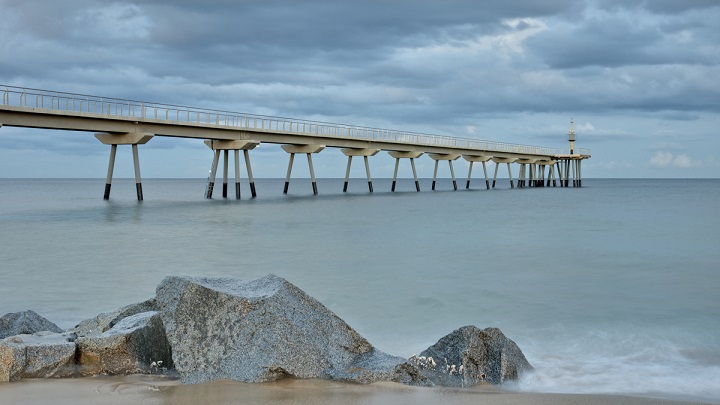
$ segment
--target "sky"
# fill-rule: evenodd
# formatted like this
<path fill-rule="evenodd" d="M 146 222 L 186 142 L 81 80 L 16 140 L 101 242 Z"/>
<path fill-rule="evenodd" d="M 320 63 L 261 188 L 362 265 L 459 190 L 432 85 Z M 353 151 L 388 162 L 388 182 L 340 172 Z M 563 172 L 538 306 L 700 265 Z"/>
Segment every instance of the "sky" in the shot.
<path fill-rule="evenodd" d="M 385 0 L 206 0 L 91 1 L 87 0 L 0 0 L 0 84 L 95 95 L 333 122 L 557 148 L 568 148 L 567 135 L 571 118 L 575 120 L 576 146 L 591 149 L 593 157 L 583 163 L 583 177 L 717 177 L 720 172 L 720 0 L 551 0 L 529 1 L 493 0 Z M 88 133 L 5 127 L 0 128 L 0 177 L 105 177 L 110 149 Z M 206 178 L 213 153 L 199 140 L 157 137 L 139 148 L 143 177 Z M 250 153 L 255 177 L 284 177 L 289 156 L 277 146 L 265 144 Z M 313 157 L 317 177 L 343 177 L 347 158 L 337 149 L 328 149 Z M 392 177 L 394 160 L 384 152 L 370 159 L 374 178 Z M 130 147 L 118 149 L 115 177 L 133 177 Z M 432 177 L 433 161 L 425 156 L 417 161 L 420 177 Z M 293 174 L 307 176 L 307 166 L 297 162 Z M 360 163 L 353 165 L 353 178 L 366 175 Z M 462 159 L 456 163 L 456 172 L 468 166 Z"/>

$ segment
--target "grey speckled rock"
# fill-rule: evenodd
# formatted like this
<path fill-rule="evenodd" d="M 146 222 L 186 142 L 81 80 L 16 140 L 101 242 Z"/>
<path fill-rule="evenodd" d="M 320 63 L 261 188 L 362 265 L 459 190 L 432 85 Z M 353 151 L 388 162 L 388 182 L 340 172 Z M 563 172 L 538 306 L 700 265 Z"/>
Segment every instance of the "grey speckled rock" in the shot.
<path fill-rule="evenodd" d="M 44 331 L 48 331 L 58 333 L 63 332 L 58 326 L 31 310 L 21 312 L 9 313 L 0 318 L 0 339 L 21 334 L 31 334 Z"/>
<path fill-rule="evenodd" d="M 248 281 L 220 278 L 167 277 L 158 287 L 156 299 L 173 353 L 174 364 L 184 383 L 198 383 L 222 379 L 230 379 L 248 382 L 273 381 L 288 375 L 303 378 L 322 378 L 367 383 L 380 380 L 390 380 L 395 374 L 395 368 L 405 360 L 379 351 L 323 305 L 280 277 L 270 275 L 259 279 Z"/>
<path fill-rule="evenodd" d="M 83 322 L 68 331 L 76 333 L 79 336 L 97 336 L 109 330 L 124 318 L 144 312 L 157 311 L 154 298 L 142 302 L 122 307 L 114 311 L 106 313 L 102 313 L 93 318 L 82 321 Z"/>
<path fill-rule="evenodd" d="M 63 334 L 48 332 L 40 332 L 32 335 L 26 334 L 13 336 L 0 341 L 0 382 L 15 381 L 25 378 L 44 378 L 73 376 L 76 371 L 74 360 L 76 348 L 74 341 L 75 335 L 67 333 Z"/>
<path fill-rule="evenodd" d="M 410 358 L 409 363 L 418 367 L 421 373 L 436 385 L 451 386 L 469 386 L 485 381 L 495 384 L 500 384 L 507 380 L 517 380 L 521 373 L 533 369 L 517 345 L 509 339 L 497 328 L 488 328 L 481 330 L 474 326 L 465 326 L 454 331 L 441 339 L 437 343 L 421 353 L 419 357 Z M 435 366 L 430 365 L 429 357 L 433 358 Z"/>
<path fill-rule="evenodd" d="M 152 362 L 162 361 L 162 367 L 172 367 L 171 349 L 165 334 L 165 330 L 159 312 L 151 311 L 128 316 L 117 322 L 113 327 L 102 334 L 78 337 L 77 341 L 79 370 L 82 375 L 147 373 L 153 371 L 151 367 Z"/>

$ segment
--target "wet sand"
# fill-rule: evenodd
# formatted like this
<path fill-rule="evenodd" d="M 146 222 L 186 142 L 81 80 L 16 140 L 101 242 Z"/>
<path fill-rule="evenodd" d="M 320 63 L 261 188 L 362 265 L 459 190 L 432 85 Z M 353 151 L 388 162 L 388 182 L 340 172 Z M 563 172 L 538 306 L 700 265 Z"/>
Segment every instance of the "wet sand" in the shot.
<path fill-rule="evenodd" d="M 47 404 L 58 405 L 73 404 L 86 405 L 143 404 L 151 405 L 158 404 L 176 405 L 193 404 L 305 404 L 311 405 L 336 404 L 408 405 L 437 404 L 459 405 L 472 404 L 522 405 L 526 404 L 553 405 L 573 404 L 584 405 L 622 404 L 639 405 L 662 404 L 669 405 L 691 404 L 695 402 L 673 401 L 639 397 L 608 395 L 543 394 L 507 392 L 490 385 L 484 385 L 463 389 L 411 387 L 392 383 L 379 383 L 368 385 L 348 384 L 328 381 L 287 379 L 272 383 L 250 384 L 227 381 L 193 385 L 183 385 L 177 380 L 145 375 L 132 375 L 119 377 L 96 377 L 73 379 L 42 379 L 0 384 L 0 404 Z"/>

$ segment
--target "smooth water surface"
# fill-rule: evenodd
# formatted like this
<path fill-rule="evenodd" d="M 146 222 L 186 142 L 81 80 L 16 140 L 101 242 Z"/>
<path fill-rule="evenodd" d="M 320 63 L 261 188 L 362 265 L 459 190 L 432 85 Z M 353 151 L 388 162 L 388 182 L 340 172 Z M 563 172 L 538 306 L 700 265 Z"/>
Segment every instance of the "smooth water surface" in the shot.
<path fill-rule="evenodd" d="M 313 197 L 308 179 L 293 179 L 288 196 L 282 194 L 283 179 L 257 180 L 258 198 L 251 199 L 244 183 L 242 200 L 222 199 L 217 184 L 213 201 L 204 198 L 205 180 L 144 180 L 144 201 L 136 202 L 134 181 L 115 180 L 110 201 L 103 201 L 104 179 L 0 179 L 0 314 L 32 309 L 63 327 L 71 327 L 85 318 L 151 297 L 157 284 L 167 275 L 224 276 L 248 279 L 274 273 L 289 280 L 329 307 L 381 350 L 405 357 L 418 353 L 452 330 L 469 324 L 498 327 L 521 347 L 538 372 L 526 377 L 512 389 L 547 392 L 625 393 L 720 402 L 720 214 L 720 180 L 584 180 L 582 188 L 540 188 L 510 189 L 506 179 L 494 190 L 484 190 L 484 181 L 474 180 L 472 189 L 453 191 L 449 179 L 438 180 L 438 191 L 430 191 L 430 182 L 424 179 L 417 194 L 411 180 L 403 180 L 392 194 L 389 179 L 376 180 L 371 195 L 364 179 L 351 179 L 349 193 L 342 194 L 342 180 L 319 179 L 319 195 Z"/>

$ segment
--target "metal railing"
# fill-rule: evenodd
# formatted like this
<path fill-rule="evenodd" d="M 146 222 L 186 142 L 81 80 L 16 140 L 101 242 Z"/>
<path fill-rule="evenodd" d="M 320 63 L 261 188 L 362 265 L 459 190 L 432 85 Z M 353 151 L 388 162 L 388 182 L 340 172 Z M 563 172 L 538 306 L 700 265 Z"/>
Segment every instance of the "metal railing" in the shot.
<path fill-rule="evenodd" d="M 2 97 L 2 105 L 16 107 L 32 108 L 86 114 L 111 118 L 131 118 L 139 120 L 153 120 L 178 124 L 189 124 L 281 133 L 320 137 L 344 138 L 356 140 L 443 147 L 490 152 L 502 152 L 551 156 L 567 154 L 566 150 L 475 139 L 433 135 L 411 132 L 279 117 L 182 106 L 176 105 L 111 98 L 11 86 L 0 86 Z M 590 150 L 577 148 L 574 153 L 590 156 Z"/>

